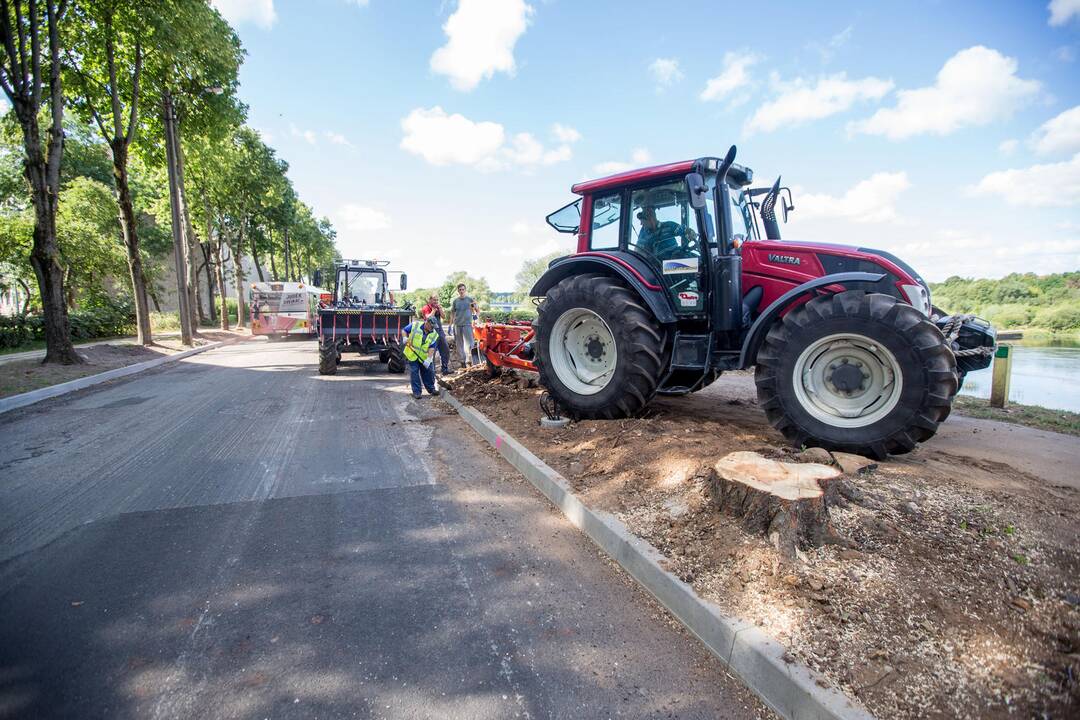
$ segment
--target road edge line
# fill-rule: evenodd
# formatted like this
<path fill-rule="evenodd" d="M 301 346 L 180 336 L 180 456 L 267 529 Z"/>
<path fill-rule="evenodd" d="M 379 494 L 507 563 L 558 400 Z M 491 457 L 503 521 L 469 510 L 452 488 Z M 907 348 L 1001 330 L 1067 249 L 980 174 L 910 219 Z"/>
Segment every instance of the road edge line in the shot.
<path fill-rule="evenodd" d="M 0 399 L 0 414 L 31 405 L 41 401 L 73 392 L 111 380 L 135 374 L 225 345 L 230 341 L 219 341 L 170 355 L 122 367 L 77 379 Z"/>
<path fill-rule="evenodd" d="M 725 615 L 714 605 L 699 597 L 692 587 L 659 565 L 664 556 L 652 545 L 632 534 L 618 518 L 609 513 L 588 508 L 574 493 L 566 479 L 477 409 L 463 404 L 444 389 L 441 394 L 466 422 L 505 459 L 521 473 L 580 530 L 633 577 L 774 711 L 788 720 L 873 720 L 873 716 L 853 699 L 836 689 L 819 686 L 817 675 L 806 665 L 784 662 L 785 648 L 752 624 L 738 618 Z"/>

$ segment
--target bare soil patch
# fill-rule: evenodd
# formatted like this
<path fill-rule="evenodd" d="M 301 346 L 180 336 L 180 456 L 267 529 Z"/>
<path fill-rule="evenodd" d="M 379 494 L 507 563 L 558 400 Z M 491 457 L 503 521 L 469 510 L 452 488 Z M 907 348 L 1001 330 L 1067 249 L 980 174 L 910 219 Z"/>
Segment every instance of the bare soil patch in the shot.
<path fill-rule="evenodd" d="M 900 457 L 845 477 L 862 499 L 831 508 L 832 527 L 847 543 L 802 548 L 792 561 L 766 538 L 720 510 L 707 489 L 708 468 L 730 452 L 750 450 L 772 459 L 803 461 L 764 421 L 763 414 L 745 394 L 725 400 L 715 395 L 657 399 L 643 417 L 617 421 L 580 421 L 558 431 L 538 427 L 540 390 L 512 375 L 489 381 L 480 370 L 451 375 L 444 382 L 462 402 L 475 406 L 563 474 L 588 505 L 615 513 L 631 530 L 663 552 L 671 569 L 724 611 L 755 622 L 787 647 L 791 658 L 815 668 L 830 683 L 858 698 L 880 718 L 955 717 L 1076 717 L 1080 699 L 1080 492 L 1024 474 L 1011 466 L 934 453 L 931 441 L 917 459 Z"/>
<path fill-rule="evenodd" d="M 176 353 L 188 348 L 182 345 L 178 337 L 171 337 L 158 340 L 151 346 L 141 346 L 119 341 L 115 344 L 108 344 L 77 347 L 77 353 L 86 359 L 86 363 L 78 365 L 43 364 L 40 359 L 21 360 L 0 364 L 0 397 L 6 397 L 62 383 Z M 236 333 L 216 330 L 203 330 L 195 341 L 196 346 L 227 340 L 234 340 L 243 336 Z"/>

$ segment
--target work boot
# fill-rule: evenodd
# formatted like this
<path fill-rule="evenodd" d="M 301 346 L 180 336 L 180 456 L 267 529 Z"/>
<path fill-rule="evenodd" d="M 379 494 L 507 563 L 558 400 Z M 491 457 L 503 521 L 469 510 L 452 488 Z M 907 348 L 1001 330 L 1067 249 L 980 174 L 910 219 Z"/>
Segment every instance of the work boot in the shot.
<path fill-rule="evenodd" d="M 413 394 L 413 398 L 417 400 L 418 400 L 422 398 L 422 394 Z"/>
<path fill-rule="evenodd" d="M 437 389 L 433 391 L 429 391 L 429 395 L 430 394 L 433 396 L 439 396 L 440 394 L 440 390 Z"/>

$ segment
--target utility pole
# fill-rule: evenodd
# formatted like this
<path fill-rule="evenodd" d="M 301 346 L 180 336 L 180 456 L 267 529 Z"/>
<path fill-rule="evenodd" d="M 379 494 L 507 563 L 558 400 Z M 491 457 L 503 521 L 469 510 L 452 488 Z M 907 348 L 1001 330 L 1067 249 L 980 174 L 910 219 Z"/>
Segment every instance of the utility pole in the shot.
<path fill-rule="evenodd" d="M 183 219 L 181 211 L 178 172 L 178 147 L 176 133 L 176 118 L 171 94 L 167 88 L 163 94 L 162 107 L 169 185 L 173 242 L 182 343 L 186 345 L 193 345 L 193 338 L 187 279 L 187 270 Z"/>

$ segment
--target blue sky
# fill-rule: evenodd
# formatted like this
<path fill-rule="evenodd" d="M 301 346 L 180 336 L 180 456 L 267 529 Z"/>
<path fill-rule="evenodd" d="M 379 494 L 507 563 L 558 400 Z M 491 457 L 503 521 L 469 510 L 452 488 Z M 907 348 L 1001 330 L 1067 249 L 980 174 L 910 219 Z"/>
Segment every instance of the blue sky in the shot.
<path fill-rule="evenodd" d="M 445 2 L 370 0 L 214 0 L 239 33 L 248 55 L 241 72 L 241 96 L 250 106 L 249 121 L 291 166 L 290 173 L 303 199 L 334 221 L 344 256 L 388 258 L 418 286 L 434 284 L 456 269 L 487 277 L 494 289 L 510 289 L 522 260 L 572 246 L 572 238 L 545 229 L 543 216 L 571 199 L 570 184 L 628 167 L 724 153 L 732 142 L 763 185 L 780 173 L 794 190 L 796 208 L 784 237 L 872 245 L 898 253 L 933 281 L 953 274 L 994 277 L 1015 271 L 1049 272 L 1080 269 L 1080 0 L 1030 2 L 776 3 L 657 3 L 538 0 L 449 0 Z"/>

